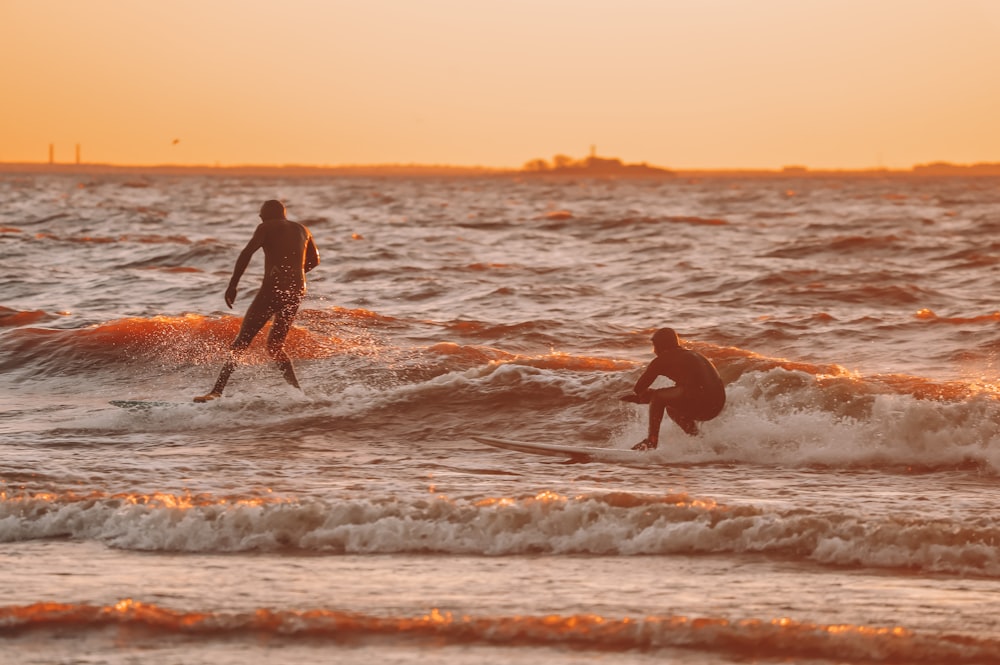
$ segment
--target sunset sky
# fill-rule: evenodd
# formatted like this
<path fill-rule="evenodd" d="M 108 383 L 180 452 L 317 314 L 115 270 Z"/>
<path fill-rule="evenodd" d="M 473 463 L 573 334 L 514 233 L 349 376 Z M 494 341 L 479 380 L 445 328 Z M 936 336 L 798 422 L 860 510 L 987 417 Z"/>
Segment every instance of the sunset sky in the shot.
<path fill-rule="evenodd" d="M 46 162 L 53 143 L 57 162 L 74 162 L 77 143 L 84 162 L 127 164 L 283 164 L 328 165 L 406 163 L 518 167 L 535 157 L 585 156 L 593 144 L 600 155 L 676 168 L 776 168 L 793 164 L 819 168 L 904 168 L 933 161 L 1000 162 L 1000 0 L 281 0 L 0 0 L 0 59 L 0 162 Z"/>

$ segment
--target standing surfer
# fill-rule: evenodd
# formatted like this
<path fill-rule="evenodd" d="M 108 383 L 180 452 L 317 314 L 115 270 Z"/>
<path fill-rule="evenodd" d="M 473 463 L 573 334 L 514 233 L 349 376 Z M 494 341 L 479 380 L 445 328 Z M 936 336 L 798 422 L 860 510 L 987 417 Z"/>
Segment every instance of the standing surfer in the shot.
<path fill-rule="evenodd" d="M 211 392 L 194 398 L 194 402 L 206 402 L 220 397 L 239 359 L 266 323 L 273 318 L 272 326 L 267 339 L 267 352 L 277 363 L 286 381 L 296 388 L 300 388 L 291 360 L 282 348 L 306 291 L 306 274 L 320 263 L 319 255 L 311 234 L 304 225 L 287 219 L 284 205 L 278 200 L 268 200 L 260 207 L 261 222 L 237 259 L 229 285 L 225 293 L 225 302 L 231 309 L 237 295 L 237 286 L 253 255 L 257 250 L 263 248 L 265 260 L 264 275 L 260 289 L 246 312 L 239 333 L 231 345 L 230 357 L 224 365 Z"/>
<path fill-rule="evenodd" d="M 661 328 L 652 335 L 652 342 L 656 356 L 649 364 L 636 383 L 633 392 L 622 397 L 623 401 L 649 405 L 648 437 L 634 446 L 632 450 L 648 450 L 657 448 L 660 428 L 664 412 L 687 434 L 694 436 L 699 432 L 697 423 L 710 420 L 718 416 L 725 404 L 726 397 L 723 383 L 716 369 L 709 360 L 697 352 L 681 347 L 676 332 L 670 328 Z M 672 387 L 650 390 L 650 386 L 660 376 L 665 376 L 676 384 Z"/>

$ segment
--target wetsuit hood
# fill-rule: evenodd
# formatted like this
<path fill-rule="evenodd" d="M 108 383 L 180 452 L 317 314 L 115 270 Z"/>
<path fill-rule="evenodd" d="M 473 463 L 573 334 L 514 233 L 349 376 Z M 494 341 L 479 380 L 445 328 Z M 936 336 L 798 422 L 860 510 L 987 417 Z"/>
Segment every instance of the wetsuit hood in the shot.
<path fill-rule="evenodd" d="M 651 339 L 654 347 L 657 353 L 679 347 L 679 340 L 675 331 L 671 328 L 661 328 L 654 333 Z"/>

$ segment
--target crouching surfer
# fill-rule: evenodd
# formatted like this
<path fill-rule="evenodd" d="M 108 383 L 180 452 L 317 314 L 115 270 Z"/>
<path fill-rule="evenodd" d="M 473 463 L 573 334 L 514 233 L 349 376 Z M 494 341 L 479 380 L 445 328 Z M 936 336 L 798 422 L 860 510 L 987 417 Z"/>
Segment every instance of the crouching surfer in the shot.
<path fill-rule="evenodd" d="M 622 396 L 621 400 L 641 404 L 649 404 L 648 437 L 634 446 L 632 450 L 649 450 L 657 448 L 660 428 L 664 413 L 686 433 L 692 436 L 699 434 L 698 423 L 710 420 L 719 415 L 725 404 L 726 398 L 724 385 L 716 369 L 710 361 L 699 353 L 681 346 L 675 331 L 670 328 L 662 328 L 653 333 L 652 340 L 655 356 L 635 384 L 633 393 Z M 665 388 L 651 390 L 650 386 L 661 375 L 673 381 L 675 385 Z"/>

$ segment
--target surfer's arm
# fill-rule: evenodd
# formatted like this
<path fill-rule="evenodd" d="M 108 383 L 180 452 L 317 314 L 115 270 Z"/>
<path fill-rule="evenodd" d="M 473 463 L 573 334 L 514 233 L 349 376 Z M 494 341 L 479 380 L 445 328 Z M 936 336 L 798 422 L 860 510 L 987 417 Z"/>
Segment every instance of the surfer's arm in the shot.
<path fill-rule="evenodd" d="M 307 273 L 319 265 L 320 261 L 319 254 L 311 234 L 309 234 L 306 247 L 306 253 L 304 271 Z"/>
<path fill-rule="evenodd" d="M 649 388 L 660 373 L 657 366 L 657 359 L 652 360 L 637 381 L 631 394 L 627 394 L 619 399 L 621 400 L 641 404 L 649 402 Z"/>
<path fill-rule="evenodd" d="M 237 288 L 239 281 L 249 264 L 253 254 L 263 246 L 263 225 L 259 225 L 251 239 L 241 252 L 237 259 L 230 282 L 225 294 L 225 300 L 228 307 L 232 308 L 236 298 L 237 292 Z"/>

